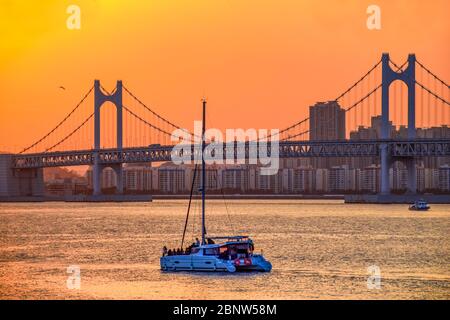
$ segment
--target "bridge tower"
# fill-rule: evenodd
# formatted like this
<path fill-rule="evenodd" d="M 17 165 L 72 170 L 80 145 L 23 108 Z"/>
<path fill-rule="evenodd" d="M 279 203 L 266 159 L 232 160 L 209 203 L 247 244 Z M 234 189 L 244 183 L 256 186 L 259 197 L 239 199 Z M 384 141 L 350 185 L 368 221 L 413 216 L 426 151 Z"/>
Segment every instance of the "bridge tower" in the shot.
<path fill-rule="evenodd" d="M 100 165 L 98 151 L 101 147 L 100 140 L 100 134 L 101 122 L 100 109 L 105 102 L 112 102 L 116 108 L 116 123 L 117 131 L 116 143 L 118 149 L 122 149 L 123 122 L 122 121 L 122 81 L 117 81 L 115 90 L 110 94 L 104 93 L 101 87 L 99 80 L 95 80 L 94 85 L 94 150 L 93 183 L 94 195 L 101 195 L 101 173 L 105 166 Z M 109 165 L 114 170 L 116 174 L 117 192 L 121 194 L 123 190 L 122 164 Z"/>
<path fill-rule="evenodd" d="M 391 127 L 389 123 L 389 88 L 391 83 L 397 80 L 404 82 L 407 86 L 408 90 L 408 139 L 414 139 L 416 135 L 415 118 L 415 67 L 416 59 L 414 54 L 409 54 L 408 59 L 408 65 L 406 69 L 402 71 L 393 71 L 389 63 L 390 60 L 388 52 L 382 55 L 382 108 L 381 139 L 391 139 Z M 381 194 L 390 194 L 389 171 L 392 160 L 390 156 L 387 144 L 381 144 Z M 398 159 L 406 162 L 408 173 L 408 193 L 416 193 L 417 188 L 416 183 L 416 177 L 415 158 L 410 159 Z"/>

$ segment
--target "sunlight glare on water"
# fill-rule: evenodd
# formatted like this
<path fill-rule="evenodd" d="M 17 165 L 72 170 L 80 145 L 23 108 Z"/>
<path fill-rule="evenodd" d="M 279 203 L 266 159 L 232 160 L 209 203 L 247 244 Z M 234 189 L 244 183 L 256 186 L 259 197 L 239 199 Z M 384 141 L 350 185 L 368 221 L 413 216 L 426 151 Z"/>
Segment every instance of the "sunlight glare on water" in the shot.
<path fill-rule="evenodd" d="M 377 205 L 345 204 L 341 201 L 249 200 L 226 201 L 212 200 L 207 203 L 207 230 L 210 235 L 248 234 L 254 239 L 256 252 L 262 251 L 274 266 L 271 273 L 222 274 L 214 273 L 165 273 L 160 271 L 159 258 L 163 244 L 174 249 L 180 245 L 186 211 L 187 201 L 163 200 L 150 203 L 0 203 L 0 298 L 7 299 L 336 299 L 450 299 L 450 205 L 432 205 L 432 209 L 425 213 L 408 211 L 407 205 Z M 194 201 L 192 215 L 187 229 L 188 244 L 200 233 L 199 201 Z M 68 289 L 66 283 L 69 265 L 80 266 L 81 289 Z M 381 271 L 381 289 L 368 289 L 367 282 L 369 275 L 367 267 L 377 265 Z"/>

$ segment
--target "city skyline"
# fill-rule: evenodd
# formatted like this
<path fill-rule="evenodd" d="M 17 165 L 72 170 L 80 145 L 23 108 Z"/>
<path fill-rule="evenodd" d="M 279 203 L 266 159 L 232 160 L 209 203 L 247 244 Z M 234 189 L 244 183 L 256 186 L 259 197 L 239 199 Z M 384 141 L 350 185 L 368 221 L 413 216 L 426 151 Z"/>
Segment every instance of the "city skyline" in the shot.
<path fill-rule="evenodd" d="M 444 13 L 450 8 L 447 1 L 437 1 L 433 6 L 420 2 L 402 2 L 379 1 L 383 12 L 382 30 L 370 31 L 365 27 L 366 15 L 366 3 L 354 3 L 349 7 L 333 1 L 326 10 L 313 2 L 291 3 L 288 11 L 285 4 L 268 3 L 262 6 L 252 2 L 241 3 L 234 1 L 214 3 L 199 1 L 189 7 L 178 4 L 175 9 L 170 2 L 132 3 L 126 5 L 111 1 L 79 2 L 82 14 L 81 30 L 67 30 L 65 23 L 67 13 L 63 4 L 52 1 L 40 4 L 2 4 L 10 14 L 3 20 L 5 39 L 3 43 L 0 83 L 5 90 L 1 98 L 0 137 L 2 151 L 16 151 L 32 142 L 29 137 L 42 135 L 50 124 L 55 123 L 74 105 L 80 94 L 94 78 L 101 78 L 110 89 L 117 78 L 123 78 L 160 112 L 181 125 L 189 128 L 193 120 L 200 118 L 196 107 L 200 96 L 205 95 L 211 100 L 210 117 L 212 125 L 219 128 L 236 127 L 285 127 L 290 117 L 301 118 L 307 114 L 307 108 L 318 101 L 332 99 L 384 51 L 389 51 L 395 61 L 402 61 L 408 53 L 414 52 L 431 64 L 432 68 L 445 78 L 449 78 L 449 44 L 441 40 L 449 37 L 448 21 Z M 425 22 L 436 33 L 436 37 L 428 37 L 421 27 Z M 128 21 L 128 33 L 113 27 Z M 248 19 L 249 15 L 237 15 L 236 11 L 258 14 L 258 18 Z M 286 116 L 280 117 L 274 107 L 282 105 Z M 316 52 L 328 52 L 333 47 L 333 55 L 324 57 Z M 398 16 L 393 14 L 401 3 L 403 15 Z M 121 50 L 113 50 L 113 43 L 120 44 Z M 283 13 L 283 20 L 275 16 L 273 12 Z M 176 28 L 176 24 L 184 24 L 186 28 Z M 355 46 L 366 48 L 363 54 Z M 144 26 L 140 23 L 144 18 L 148 23 Z M 211 25 L 209 29 L 204 28 L 205 23 Z M 243 120 L 252 118 L 251 124 Z M 182 116 L 187 111 L 191 117 Z M 411 15 L 422 19 L 410 19 Z M 27 88 L 24 96 L 22 87 Z"/>
<path fill-rule="evenodd" d="M 377 157 L 356 158 L 317 158 L 281 159 L 279 171 L 272 177 L 263 178 L 260 174 L 260 165 L 236 164 L 229 165 L 213 164 L 207 166 L 206 178 L 208 188 L 212 193 L 220 190 L 225 193 L 254 194 L 318 194 L 351 192 L 362 193 L 376 193 L 380 191 L 380 163 Z M 123 167 L 124 192 L 133 192 L 155 194 L 163 193 L 172 194 L 185 194 L 190 191 L 193 175 L 194 165 L 176 165 L 170 162 L 128 164 Z M 427 191 L 450 192 L 450 170 L 448 157 L 430 158 L 425 157 L 416 163 L 417 190 L 422 193 Z M 343 118 L 339 127 L 324 126 L 331 115 L 338 115 L 344 112 L 335 101 L 327 103 L 319 103 L 310 107 L 312 140 L 336 140 L 345 133 L 345 122 Z M 60 195 L 75 192 L 84 194 L 92 192 L 93 182 L 92 166 L 83 171 L 83 179 L 78 178 L 48 177 L 44 179 L 46 183 L 46 193 Z M 370 127 L 360 126 L 350 134 L 350 139 L 355 141 L 381 139 L 381 116 L 372 116 Z M 405 192 L 409 175 L 404 164 L 398 161 L 393 163 L 389 171 L 390 188 L 396 192 Z M 450 138 L 450 127 L 444 125 L 440 127 L 416 129 L 418 138 Z M 114 193 L 117 186 L 117 175 L 113 169 L 107 168 L 102 170 L 101 187 Z M 391 126 L 390 138 L 407 139 L 407 129 L 402 126 L 398 128 Z M 199 189 L 199 180 L 197 179 L 194 189 Z"/>
<path fill-rule="evenodd" d="M 214 194 L 234 195 L 239 194 L 246 195 L 290 195 L 363 193 L 374 194 L 380 192 L 380 165 L 373 164 L 360 168 L 351 166 L 347 164 L 335 166 L 328 168 L 315 168 L 309 164 L 305 165 L 291 163 L 283 165 L 274 176 L 264 176 L 260 174 L 260 167 L 253 165 L 212 165 L 207 167 L 206 174 L 206 184 L 209 191 Z M 167 162 L 164 166 L 154 167 L 147 165 L 130 165 L 125 167 L 123 171 L 124 191 L 128 193 L 182 195 L 188 195 L 191 188 L 194 171 L 194 165 L 175 165 Z M 450 166 L 446 164 L 440 164 L 435 168 L 431 168 L 420 165 L 416 167 L 418 192 L 435 192 L 448 194 L 450 190 Z M 84 177 L 66 178 L 60 178 L 56 175 L 46 180 L 46 186 L 45 195 L 62 195 L 91 194 L 93 185 L 92 169 L 88 169 Z M 397 161 L 389 171 L 390 187 L 393 192 L 405 193 L 407 189 L 408 171 L 403 164 Z M 101 180 L 101 188 L 114 194 L 117 185 L 116 173 L 110 168 L 104 168 Z M 198 178 L 194 184 L 194 191 L 199 188 Z"/>

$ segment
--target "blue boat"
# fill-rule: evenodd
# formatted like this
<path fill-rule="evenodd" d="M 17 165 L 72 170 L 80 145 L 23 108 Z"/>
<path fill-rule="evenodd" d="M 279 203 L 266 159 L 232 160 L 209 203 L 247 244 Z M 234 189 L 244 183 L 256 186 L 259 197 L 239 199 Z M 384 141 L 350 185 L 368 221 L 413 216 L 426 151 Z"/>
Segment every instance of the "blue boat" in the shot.
<path fill-rule="evenodd" d="M 426 211 L 430 209 L 430 207 L 426 201 L 422 199 L 415 201 L 415 203 L 409 206 L 409 210 L 420 211 Z"/>
<path fill-rule="evenodd" d="M 162 255 L 160 258 L 160 266 L 162 271 L 190 271 L 231 272 L 255 271 L 270 272 L 272 268 L 271 263 L 265 259 L 263 255 L 254 253 L 254 244 L 251 238 L 245 235 L 213 237 L 206 237 L 205 212 L 205 200 L 206 190 L 204 150 L 205 150 L 205 124 L 206 100 L 203 99 L 202 150 L 202 170 L 200 189 L 202 196 L 202 227 L 201 242 L 197 238 L 195 243 L 185 248 L 183 247 L 191 204 L 197 169 L 197 165 L 195 167 L 184 230 L 180 248 L 175 251 L 168 250 L 164 246 Z"/>

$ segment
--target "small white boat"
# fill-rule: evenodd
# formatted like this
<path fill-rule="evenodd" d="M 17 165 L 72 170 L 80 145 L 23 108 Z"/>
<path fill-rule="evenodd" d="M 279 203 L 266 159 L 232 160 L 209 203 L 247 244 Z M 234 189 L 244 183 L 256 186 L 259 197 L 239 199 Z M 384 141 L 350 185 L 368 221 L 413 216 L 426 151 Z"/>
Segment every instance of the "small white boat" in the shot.
<path fill-rule="evenodd" d="M 415 201 L 415 203 L 409 206 L 409 210 L 420 211 L 426 211 L 430 209 L 430 207 L 426 201 L 422 199 Z"/>
<path fill-rule="evenodd" d="M 191 247 L 183 254 L 178 253 L 174 255 L 165 255 L 160 258 L 161 269 L 165 271 L 219 271 L 226 272 L 255 271 L 269 272 L 272 268 L 271 263 L 266 260 L 262 255 L 253 253 L 254 246 L 252 240 L 246 236 L 227 236 L 225 237 L 212 237 L 207 239 L 210 244 L 205 244 Z M 215 240 L 222 240 L 222 243 L 213 243 Z"/>
<path fill-rule="evenodd" d="M 197 166 L 194 170 L 193 180 L 183 235 L 180 248 L 173 251 L 163 247 L 163 253 L 160 259 L 160 266 L 162 271 L 200 271 L 223 272 L 257 271 L 270 272 L 272 268 L 271 263 L 264 258 L 262 254 L 255 254 L 253 240 L 247 236 L 240 235 L 236 236 L 214 237 L 206 237 L 205 214 L 205 199 L 206 189 L 204 152 L 202 152 L 202 171 L 200 189 L 202 193 L 202 227 L 201 242 L 198 240 L 187 248 L 183 248 L 187 224 L 189 217 L 189 213 L 196 176 Z M 207 100 L 203 99 L 202 151 L 204 151 L 205 145 L 204 137 L 205 135 L 205 123 L 206 101 Z"/>

